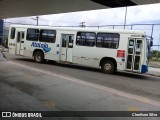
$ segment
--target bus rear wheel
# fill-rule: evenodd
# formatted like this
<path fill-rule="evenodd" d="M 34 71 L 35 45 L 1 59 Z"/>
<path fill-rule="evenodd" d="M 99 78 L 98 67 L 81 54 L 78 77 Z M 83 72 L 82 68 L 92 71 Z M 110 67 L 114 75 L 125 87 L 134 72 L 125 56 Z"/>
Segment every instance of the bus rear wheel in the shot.
<path fill-rule="evenodd" d="M 34 56 L 34 61 L 38 63 L 43 63 L 44 61 L 44 54 L 41 52 L 39 51 L 35 53 Z"/>
<path fill-rule="evenodd" d="M 111 60 L 107 60 L 103 62 L 101 66 L 102 71 L 107 74 L 113 74 L 115 71 L 115 66 L 114 62 L 110 61 Z"/>

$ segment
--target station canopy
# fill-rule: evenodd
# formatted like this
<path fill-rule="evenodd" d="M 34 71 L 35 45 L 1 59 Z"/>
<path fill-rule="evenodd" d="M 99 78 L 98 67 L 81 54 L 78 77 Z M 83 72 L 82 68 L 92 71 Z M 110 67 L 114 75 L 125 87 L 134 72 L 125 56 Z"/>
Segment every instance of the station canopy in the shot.
<path fill-rule="evenodd" d="M 105 9 L 109 8 L 122 7 L 139 5 L 152 4 L 156 3 L 160 3 L 160 0 L 0 0 L 0 19 L 4 19 L 9 18 L 18 17 L 33 16 L 50 14 L 65 13 L 70 12 L 85 11 L 90 10 Z"/>

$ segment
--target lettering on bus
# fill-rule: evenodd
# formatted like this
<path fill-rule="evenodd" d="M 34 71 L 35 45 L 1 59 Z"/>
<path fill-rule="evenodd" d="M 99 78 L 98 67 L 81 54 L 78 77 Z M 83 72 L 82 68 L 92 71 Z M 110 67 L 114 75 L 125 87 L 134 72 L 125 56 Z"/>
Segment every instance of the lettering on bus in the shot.
<path fill-rule="evenodd" d="M 33 47 L 42 48 L 45 52 L 49 52 L 51 49 L 51 48 L 47 46 L 49 45 L 45 43 L 45 44 L 34 42 L 32 42 L 31 47 Z"/>

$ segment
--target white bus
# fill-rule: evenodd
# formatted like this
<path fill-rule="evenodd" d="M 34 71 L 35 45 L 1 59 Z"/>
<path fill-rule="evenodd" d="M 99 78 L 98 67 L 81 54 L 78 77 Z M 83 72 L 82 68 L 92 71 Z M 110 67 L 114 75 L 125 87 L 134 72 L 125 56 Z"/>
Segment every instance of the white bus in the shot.
<path fill-rule="evenodd" d="M 145 36 L 145 32 L 142 31 L 130 30 L 102 29 L 73 28 L 60 28 L 45 26 L 18 25 L 11 25 L 10 27 L 8 40 L 9 39 L 8 45 L 9 47 L 9 53 L 22 56 L 33 57 L 35 61 L 39 63 L 45 60 L 51 60 L 59 62 L 64 62 L 83 65 L 88 66 L 101 68 L 104 73 L 113 73 L 117 70 L 133 72 L 140 73 L 146 73 L 148 70 L 148 42 Z"/>

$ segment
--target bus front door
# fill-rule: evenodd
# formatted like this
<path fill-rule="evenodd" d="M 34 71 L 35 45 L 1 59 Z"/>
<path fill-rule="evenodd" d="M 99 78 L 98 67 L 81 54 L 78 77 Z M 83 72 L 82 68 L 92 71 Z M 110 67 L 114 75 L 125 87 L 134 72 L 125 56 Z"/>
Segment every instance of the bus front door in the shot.
<path fill-rule="evenodd" d="M 141 72 L 141 67 L 142 61 L 141 63 L 142 59 L 141 60 L 142 52 L 142 40 L 140 39 L 129 39 L 128 50 L 127 59 L 126 66 L 126 70 L 129 71 L 137 72 Z"/>
<path fill-rule="evenodd" d="M 17 33 L 16 46 L 16 55 L 23 55 L 24 53 L 24 32 L 22 31 L 18 31 Z"/>
<path fill-rule="evenodd" d="M 73 43 L 74 35 L 70 34 L 62 34 L 61 38 L 61 42 L 60 55 L 60 61 L 63 61 L 72 62 L 72 58 L 73 54 L 72 56 L 73 50 Z"/>

